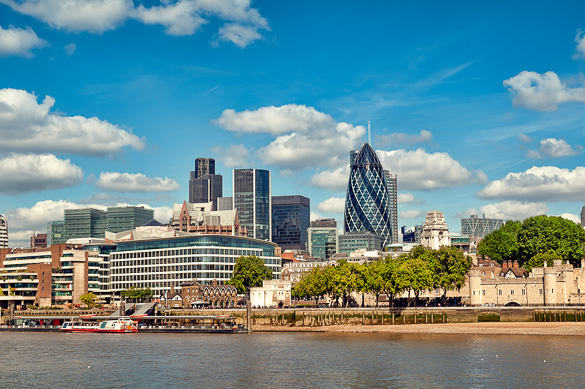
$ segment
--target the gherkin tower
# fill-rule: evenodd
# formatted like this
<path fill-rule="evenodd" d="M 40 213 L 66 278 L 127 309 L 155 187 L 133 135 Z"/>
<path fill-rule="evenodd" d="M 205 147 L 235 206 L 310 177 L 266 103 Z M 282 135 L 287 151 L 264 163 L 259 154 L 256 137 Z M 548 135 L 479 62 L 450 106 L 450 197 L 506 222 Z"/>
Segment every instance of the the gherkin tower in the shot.
<path fill-rule="evenodd" d="M 345 203 L 344 222 L 344 232 L 363 231 L 370 231 L 382 237 L 383 247 L 392 243 L 391 219 L 390 210 L 390 198 L 383 168 L 374 150 L 369 144 L 365 143 L 356 155 L 352 154 L 349 179 Z"/>

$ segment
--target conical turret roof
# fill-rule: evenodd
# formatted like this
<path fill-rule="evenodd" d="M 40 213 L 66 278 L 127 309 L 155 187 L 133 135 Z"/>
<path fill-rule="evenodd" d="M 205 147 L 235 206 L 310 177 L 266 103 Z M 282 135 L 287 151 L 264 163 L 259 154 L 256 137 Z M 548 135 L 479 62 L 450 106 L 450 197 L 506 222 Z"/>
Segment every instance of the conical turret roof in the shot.
<path fill-rule="evenodd" d="M 374 150 L 369 143 L 365 143 L 356 155 L 354 165 L 372 165 L 382 167 L 381 163 L 379 159 L 376 154 L 375 150 Z"/>

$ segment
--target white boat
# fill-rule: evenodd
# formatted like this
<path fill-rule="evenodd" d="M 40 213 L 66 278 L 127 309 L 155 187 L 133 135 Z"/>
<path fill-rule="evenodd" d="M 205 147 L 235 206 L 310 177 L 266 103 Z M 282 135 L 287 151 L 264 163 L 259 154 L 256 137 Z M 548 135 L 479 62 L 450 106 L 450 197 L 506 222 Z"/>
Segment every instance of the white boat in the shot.
<path fill-rule="evenodd" d="M 93 322 L 73 319 L 66 321 L 59 330 L 67 332 L 89 332 L 112 333 L 129 333 L 138 332 L 137 324 L 131 318 L 119 318 L 117 319 L 112 319 L 99 322 Z"/>

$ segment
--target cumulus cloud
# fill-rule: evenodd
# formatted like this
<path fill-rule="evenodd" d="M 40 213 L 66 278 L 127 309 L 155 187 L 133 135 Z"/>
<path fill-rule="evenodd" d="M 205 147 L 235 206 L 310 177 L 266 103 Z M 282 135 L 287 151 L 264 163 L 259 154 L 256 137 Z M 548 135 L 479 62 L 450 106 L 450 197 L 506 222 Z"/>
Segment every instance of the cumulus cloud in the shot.
<path fill-rule="evenodd" d="M 134 7 L 132 0 L 26 0 L 22 1 L 8 0 L 0 0 L 0 2 L 8 5 L 17 12 L 31 16 L 48 24 L 55 28 L 78 32 L 85 31 L 95 33 L 102 33 L 105 31 L 115 29 L 127 19 Z"/>
<path fill-rule="evenodd" d="M 574 222 L 575 223 L 580 225 L 581 221 L 580 217 L 578 215 L 569 213 L 564 213 L 558 216 Z"/>
<path fill-rule="evenodd" d="M 159 177 L 148 177 L 141 173 L 135 173 L 101 172 L 100 177 L 95 184 L 99 187 L 105 190 L 117 192 L 167 192 L 179 189 L 181 187 L 176 180 L 167 177 L 163 178 Z"/>
<path fill-rule="evenodd" d="M 331 213 L 343 213 L 345 206 L 345 199 L 343 198 L 332 197 L 332 198 L 327 199 L 318 204 L 317 209 L 322 212 Z"/>
<path fill-rule="evenodd" d="M 288 170 L 300 170 L 320 166 L 339 166 L 342 162 L 348 162 L 348 151 L 355 146 L 356 140 L 362 137 L 366 128 L 341 122 L 337 123 L 332 117 L 313 108 L 302 105 L 290 104 L 279 107 L 263 107 L 253 111 L 237 112 L 229 109 L 224 111 L 215 123 L 228 130 L 241 133 L 266 133 L 278 135 L 272 142 L 257 151 L 257 155 L 264 163 L 278 166 Z"/>
<path fill-rule="evenodd" d="M 540 141 L 540 148 L 538 151 L 534 150 L 529 151 L 526 156 L 529 158 L 543 159 L 546 158 L 557 158 L 577 155 L 581 153 L 583 149 L 582 145 L 575 148 L 570 145 L 563 139 L 548 138 Z"/>
<path fill-rule="evenodd" d="M 41 48 L 48 45 L 46 41 L 38 37 L 36 33 L 29 26 L 24 29 L 11 27 L 4 29 L 0 26 L 0 56 L 18 56 L 27 58 L 31 58 L 34 56 L 32 52 L 33 49 Z"/>
<path fill-rule="evenodd" d="M 147 8 L 142 5 L 138 6 L 134 15 L 136 19 L 140 20 L 142 23 L 150 25 L 155 24 L 159 24 L 166 27 L 165 32 L 170 35 L 178 36 L 193 35 L 204 24 L 208 22 L 196 13 L 197 7 L 197 3 L 193 1 L 180 1 L 173 4 L 169 4 Z"/>
<path fill-rule="evenodd" d="M 404 204 L 413 203 L 415 200 L 415 196 L 410 193 L 398 193 L 397 198 L 397 202 L 400 204 Z"/>
<path fill-rule="evenodd" d="M 324 218 L 319 214 L 315 212 L 310 212 L 310 220 L 313 221 L 320 219 Z"/>
<path fill-rule="evenodd" d="M 483 172 L 470 170 L 464 167 L 447 153 L 428 153 L 424 149 L 420 148 L 414 151 L 408 151 L 403 149 L 388 151 L 382 151 L 378 150 L 377 154 L 384 168 L 389 170 L 398 176 L 398 187 L 402 190 L 427 190 L 467 185 L 470 183 L 483 183 L 487 180 L 486 176 Z"/>
<path fill-rule="evenodd" d="M 377 142 L 386 147 L 394 145 L 410 145 L 420 143 L 426 143 L 431 142 L 433 138 L 431 132 L 426 130 L 421 130 L 418 135 L 411 135 L 403 133 L 396 133 L 385 135 L 376 136 Z"/>
<path fill-rule="evenodd" d="M 74 43 L 70 43 L 66 45 L 65 44 L 64 49 L 65 51 L 68 56 L 69 56 L 73 55 L 76 50 L 76 44 Z"/>
<path fill-rule="evenodd" d="M 578 102 L 585 103 L 585 88 L 581 87 L 571 88 L 561 81 L 556 73 L 549 71 L 543 74 L 530 71 L 522 71 L 517 75 L 503 82 L 504 86 L 514 95 L 513 102 L 514 106 L 527 108 L 542 111 L 556 110 L 559 104 L 570 102 Z"/>
<path fill-rule="evenodd" d="M 62 160 L 51 154 L 39 155 L 24 155 L 14 154 L 0 160 L 0 193 L 11 194 L 11 195 L 29 192 L 63 188 L 77 185 L 83 178 L 83 174 L 82 169 L 71 163 L 70 159 Z"/>
<path fill-rule="evenodd" d="M 232 23 L 227 23 L 219 29 L 218 36 L 218 41 L 224 41 L 231 42 L 240 47 L 240 48 L 244 48 L 253 42 L 262 38 L 262 35 L 258 32 L 258 28 L 254 26 L 249 26 Z"/>
<path fill-rule="evenodd" d="M 420 218 L 426 215 L 424 211 L 414 210 L 406 210 L 399 213 L 401 219 L 409 219 Z"/>
<path fill-rule="evenodd" d="M 226 148 L 219 146 L 212 148 L 212 151 L 218 155 L 218 159 L 220 159 L 225 166 L 230 168 L 248 166 L 248 159 L 250 151 L 242 144 L 238 145 L 231 145 Z"/>
<path fill-rule="evenodd" d="M 121 152 L 122 148 L 129 146 L 138 150 L 144 149 L 145 142 L 130 132 L 108 122 L 95 117 L 89 118 L 81 116 L 61 116 L 49 112 L 56 101 L 52 97 L 46 96 L 40 105 L 37 101 L 37 96 L 24 90 L 6 88 L 0 90 L 0 139 L 0 151 L 49 152 L 66 152 L 79 154 L 104 155 Z"/>
<path fill-rule="evenodd" d="M 345 191 L 347 188 L 349 177 L 349 163 L 341 167 L 336 169 L 330 170 L 325 170 L 314 175 L 311 179 L 311 183 L 315 186 L 319 188 L 330 190 L 341 191 Z"/>
<path fill-rule="evenodd" d="M 530 143 L 534 142 L 534 139 L 533 139 L 529 136 L 525 134 L 521 133 L 517 135 L 517 139 L 525 143 Z"/>
<path fill-rule="evenodd" d="M 575 50 L 575 54 L 573 58 L 577 59 L 578 58 L 585 58 L 585 35 L 583 31 L 579 30 L 578 30 L 575 38 L 576 46 Z"/>
<path fill-rule="evenodd" d="M 62 220 L 64 219 L 64 211 L 68 209 L 75 209 L 92 208 L 106 211 L 108 206 L 129 206 L 132 204 L 124 203 L 114 203 L 107 205 L 90 203 L 84 204 L 77 203 L 66 200 L 45 200 L 38 202 L 29 208 L 25 207 L 6 210 L 6 216 L 9 222 L 9 238 L 11 246 L 27 245 L 32 232 L 33 228 L 38 232 L 44 231 L 48 222 Z M 172 208 L 167 206 L 159 207 L 152 207 L 146 204 L 135 204 L 138 206 L 143 206 L 149 209 L 154 209 L 154 218 L 166 224 L 172 216 Z"/>
<path fill-rule="evenodd" d="M 572 170 L 565 168 L 560 168 L 553 166 L 547 166 L 537 167 L 535 166 L 523 172 L 516 173 L 512 172 L 507 174 L 504 178 L 491 182 L 483 189 L 477 193 L 477 197 L 488 199 L 508 199 L 532 201 L 544 201 L 548 202 L 565 201 L 582 201 L 585 190 L 585 167 L 579 166 Z"/>
<path fill-rule="evenodd" d="M 478 211 L 474 208 L 469 209 L 464 212 L 465 217 L 472 215 L 484 215 L 489 218 L 494 218 L 508 220 L 523 220 L 532 216 L 543 215 L 547 213 L 548 209 L 545 202 L 532 202 L 510 201 L 503 201 L 503 202 L 484 205 Z"/>

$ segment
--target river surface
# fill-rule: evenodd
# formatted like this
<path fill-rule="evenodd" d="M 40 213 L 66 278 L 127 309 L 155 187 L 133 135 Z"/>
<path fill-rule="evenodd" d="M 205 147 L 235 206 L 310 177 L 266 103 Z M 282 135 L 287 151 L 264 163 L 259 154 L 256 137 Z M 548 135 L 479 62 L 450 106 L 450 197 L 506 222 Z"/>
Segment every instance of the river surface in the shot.
<path fill-rule="evenodd" d="M 581 387 L 585 384 L 585 337 L 519 336 L 362 334 L 289 333 L 262 333 L 230 335 L 200 334 L 134 334 L 34 333 L 0 332 L 0 383 L 4 388 L 23 387 L 101 387 L 150 388 L 176 387 L 215 388 L 231 387 L 242 388 L 325 388 L 466 387 Z"/>

